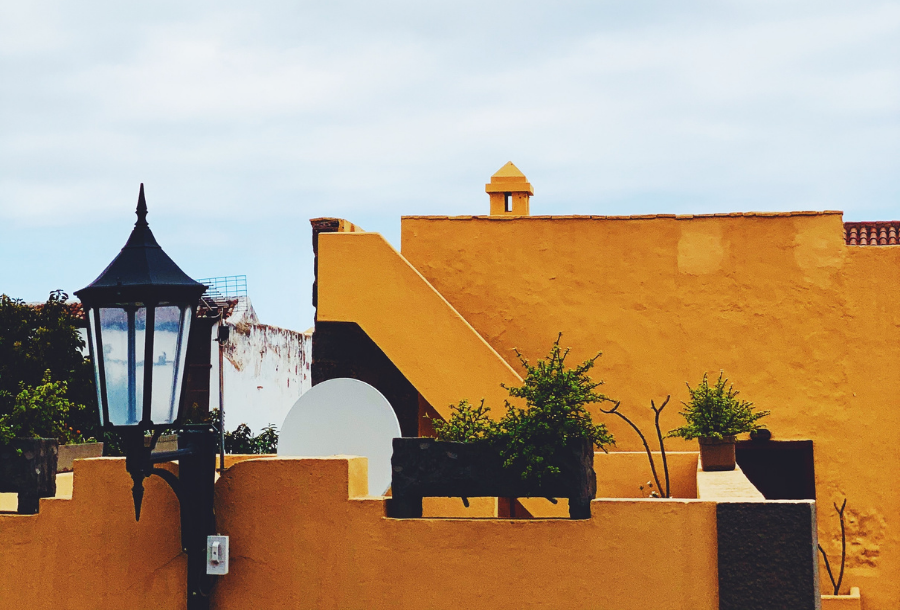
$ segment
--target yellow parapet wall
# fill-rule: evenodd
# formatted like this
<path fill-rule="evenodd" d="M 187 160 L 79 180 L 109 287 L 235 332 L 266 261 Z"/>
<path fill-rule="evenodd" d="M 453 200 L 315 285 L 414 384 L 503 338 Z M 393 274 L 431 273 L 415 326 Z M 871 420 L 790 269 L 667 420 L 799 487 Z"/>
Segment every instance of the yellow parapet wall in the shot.
<path fill-rule="evenodd" d="M 317 321 L 348 321 L 357 323 L 384 352 L 416 389 L 442 417 L 449 417 L 449 406 L 465 399 L 475 403 L 484 398 L 497 415 L 502 415 L 503 400 L 509 395 L 499 384 L 520 385 L 521 378 L 441 295 L 378 233 L 321 233 L 318 238 L 318 294 Z"/>
<path fill-rule="evenodd" d="M 311 460 L 264 460 L 239 463 L 224 475 L 217 488 L 220 527 L 232 537 L 232 571 L 218 587 L 214 600 L 216 609 L 278 608 L 355 609 L 456 609 L 588 608 L 624 610 L 664 609 L 709 610 L 717 608 L 715 504 L 698 501 L 599 500 L 594 503 L 592 520 L 417 519 L 401 520 L 385 518 L 383 500 L 355 497 L 365 486 L 365 466 L 361 457 Z"/>
<path fill-rule="evenodd" d="M 234 463 L 215 487 L 218 532 L 230 536 L 230 574 L 221 578 L 213 593 L 212 610 L 285 609 L 343 610 L 389 608 L 400 610 L 560 608 L 710 610 L 717 608 L 716 504 L 697 500 L 596 500 L 592 520 L 426 519 L 386 519 L 384 498 L 367 498 L 367 467 L 365 458 L 338 457 L 317 459 L 263 458 Z M 0 514 L 0 607 L 81 610 L 183 610 L 186 562 L 179 545 L 178 505 L 171 490 L 158 478 L 147 479 L 141 522 L 134 521 L 129 479 L 122 459 L 107 458 L 76 462 L 72 500 L 42 500 L 40 514 L 31 516 Z"/>
<path fill-rule="evenodd" d="M 124 467 L 124 458 L 97 458 L 75 462 L 72 499 L 42 499 L 38 515 L 0 514 L 0 609 L 26 608 L 70 610 L 183 610 L 185 602 L 186 556 L 181 552 L 178 502 L 168 485 L 156 476 L 146 480 L 141 522 L 135 522 L 131 490 L 132 482 Z"/>

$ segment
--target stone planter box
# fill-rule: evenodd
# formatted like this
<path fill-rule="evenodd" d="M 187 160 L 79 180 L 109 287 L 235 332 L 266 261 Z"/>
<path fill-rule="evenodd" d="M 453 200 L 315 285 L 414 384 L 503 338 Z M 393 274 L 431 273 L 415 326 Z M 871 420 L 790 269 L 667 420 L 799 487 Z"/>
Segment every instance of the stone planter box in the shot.
<path fill-rule="evenodd" d="M 18 514 L 37 514 L 39 507 L 39 497 L 55 497 L 58 450 L 58 441 L 54 439 L 17 438 L 8 444 L 0 446 L 0 492 L 11 493 L 18 493 Z"/>
<path fill-rule="evenodd" d="M 153 450 L 154 453 L 176 451 L 178 448 L 178 434 L 167 434 L 161 436 L 158 440 L 156 446 Z M 150 437 L 145 437 L 145 446 L 150 446 Z"/>
<path fill-rule="evenodd" d="M 95 442 L 91 443 L 69 444 L 60 445 L 58 449 L 58 456 L 57 473 L 70 472 L 73 470 L 73 466 L 74 460 L 91 458 L 102 457 L 104 444 L 101 442 Z"/>
<path fill-rule="evenodd" d="M 568 498 L 570 519 L 586 519 L 591 517 L 591 502 L 596 494 L 596 477 L 593 467 L 594 450 L 592 444 L 586 440 L 571 443 L 555 465 L 561 469 L 560 475 L 546 479 L 539 485 L 522 480 L 519 473 L 504 467 L 499 452 L 486 442 L 462 443 L 439 441 L 429 438 L 394 438 L 393 442 L 392 469 L 392 498 L 389 504 L 389 516 L 400 518 L 422 517 L 422 497 L 497 497 L 514 498 L 527 497 Z"/>
<path fill-rule="evenodd" d="M 821 606 L 822 610 L 862 610 L 861 601 L 859 588 L 851 586 L 849 595 L 821 595 Z"/>

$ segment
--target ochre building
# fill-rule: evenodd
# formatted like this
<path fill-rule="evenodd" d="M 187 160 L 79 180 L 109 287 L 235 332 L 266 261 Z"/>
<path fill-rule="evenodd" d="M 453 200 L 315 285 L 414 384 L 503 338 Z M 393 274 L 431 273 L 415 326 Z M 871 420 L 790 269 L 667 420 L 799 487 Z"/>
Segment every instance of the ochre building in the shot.
<path fill-rule="evenodd" d="M 317 269 L 313 383 L 336 376 L 354 376 L 378 386 L 393 404 L 406 435 L 429 434 L 428 416 L 447 416 L 451 403 L 482 400 L 499 414 L 508 395 L 499 384 L 516 384 L 522 372 L 515 349 L 531 360 L 543 357 L 560 331 L 575 363 L 603 350 L 594 373 L 606 383 L 602 388 L 644 431 L 654 435 L 650 399 L 658 405 L 670 394 L 673 400 L 662 416 L 663 431 L 680 426 L 679 403 L 687 398 L 686 381 L 696 385 L 705 371 L 715 378 L 721 369 L 744 397 L 772 414 L 763 421 L 772 433 L 772 451 L 784 450 L 793 478 L 786 493 L 817 500 L 818 541 L 833 559 L 840 556 L 840 526 L 833 504 L 847 499 L 847 557 L 843 588 L 860 587 L 866 608 L 900 608 L 900 499 L 889 477 L 900 465 L 895 439 L 900 422 L 896 385 L 900 378 L 900 303 L 897 298 L 898 222 L 844 223 L 841 212 L 729 213 L 708 215 L 564 216 L 529 215 L 533 185 L 509 162 L 486 185 L 491 213 L 481 216 L 404 216 L 400 253 L 383 238 L 339 219 L 313 219 Z M 641 451 L 640 439 L 623 421 L 594 412 L 615 434 L 618 451 Z M 670 439 L 669 450 L 696 451 L 696 444 Z M 823 592 L 831 586 L 821 565 Z M 779 464 L 778 454 L 762 459 Z"/>

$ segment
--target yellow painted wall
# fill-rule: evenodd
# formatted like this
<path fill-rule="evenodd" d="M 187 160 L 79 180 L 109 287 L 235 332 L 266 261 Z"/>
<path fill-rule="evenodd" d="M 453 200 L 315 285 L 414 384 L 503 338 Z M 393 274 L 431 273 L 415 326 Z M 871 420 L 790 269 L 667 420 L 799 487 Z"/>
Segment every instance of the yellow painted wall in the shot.
<path fill-rule="evenodd" d="M 459 497 L 427 497 L 423 499 L 422 516 L 428 518 L 489 518 L 498 516 L 498 497 L 477 497 L 469 498 L 469 504 L 467 508 Z"/>
<path fill-rule="evenodd" d="M 596 500 L 590 521 L 475 519 L 471 520 L 433 519 L 398 520 L 383 518 L 382 499 L 347 499 L 347 490 L 359 495 L 365 487 L 364 470 L 357 459 L 247 461 L 231 468 L 218 483 L 217 499 L 226 509 L 220 516 L 223 529 L 232 536 L 232 571 L 216 592 L 216 608 L 242 610 L 250 607 L 335 609 L 340 610 L 384 608 L 434 609 L 483 608 L 519 610 L 523 608 L 576 608 L 622 610 L 653 608 L 713 609 L 717 607 L 715 504 L 702 501 Z M 293 510 L 273 510 L 273 506 L 297 508 Z"/>
<path fill-rule="evenodd" d="M 900 608 L 900 497 L 890 479 L 900 466 L 896 442 L 900 413 L 896 389 L 900 376 L 900 300 L 896 297 L 900 247 L 848 247 L 843 243 L 841 213 L 719 215 L 712 217 L 539 217 L 515 218 L 465 217 L 404 217 L 401 253 L 512 366 L 517 366 L 512 349 L 517 346 L 531 360 L 543 356 L 560 330 L 574 364 L 603 349 L 596 371 L 606 393 L 623 401 L 622 410 L 652 434 L 651 400 L 674 396 L 662 419 L 665 431 L 680 425 L 679 402 L 688 398 L 684 382 L 697 383 L 705 370 L 714 375 L 723 368 L 744 397 L 773 412 L 766 422 L 776 439 L 814 439 L 820 539 L 830 554 L 839 553 L 839 528 L 830 503 L 848 498 L 850 556 L 844 584 L 861 588 L 865 608 Z M 617 418 L 598 416 L 616 435 L 619 449 L 640 450 L 638 437 Z M 669 448 L 694 450 L 694 445 L 672 440 Z"/>
<path fill-rule="evenodd" d="M 596 500 L 592 520 L 426 519 L 398 520 L 384 517 L 384 498 L 367 498 L 367 467 L 365 458 L 336 457 L 316 459 L 262 458 L 233 463 L 215 486 L 218 530 L 230 536 L 230 573 L 219 581 L 212 598 L 212 610 L 263 608 L 333 610 L 483 608 L 518 610 L 524 608 L 622 610 L 655 609 L 714 610 L 717 606 L 715 503 L 696 500 Z M 0 608 L 97 610 L 184 609 L 185 557 L 180 553 L 177 504 L 171 490 L 156 477 L 147 480 L 141 523 L 134 523 L 129 479 L 122 459 L 104 458 L 76 462 L 72 499 L 44 499 L 36 516 L 0 515 Z"/>
<path fill-rule="evenodd" d="M 355 321 L 383 351 L 432 407 L 444 417 L 449 417 L 449 406 L 467 397 L 475 403 L 485 397 L 488 403 L 501 402 L 506 393 L 498 384 L 519 385 L 521 378 L 422 277 L 380 234 L 360 233 L 322 233 L 318 239 L 318 294 L 317 321 Z"/>
<path fill-rule="evenodd" d="M 77 610 L 181 610 L 185 608 L 186 558 L 181 552 L 177 501 L 167 484 L 157 477 L 146 480 L 141 522 L 135 523 L 130 478 L 124 468 L 124 459 L 100 458 L 76 461 L 71 499 L 42 499 L 38 515 L 0 514 L 0 609 Z"/>
<path fill-rule="evenodd" d="M 642 451 L 630 452 L 615 451 L 609 453 L 595 452 L 594 466 L 597 477 L 597 498 L 632 498 L 650 495 L 646 483 L 651 482 L 655 483 L 646 453 Z M 667 460 L 669 471 L 671 498 L 697 498 L 697 467 L 699 454 L 695 452 L 667 452 Z M 661 485 L 665 485 L 664 472 L 660 453 L 654 451 L 654 458 Z M 644 491 L 639 490 L 641 485 L 645 487 Z"/>

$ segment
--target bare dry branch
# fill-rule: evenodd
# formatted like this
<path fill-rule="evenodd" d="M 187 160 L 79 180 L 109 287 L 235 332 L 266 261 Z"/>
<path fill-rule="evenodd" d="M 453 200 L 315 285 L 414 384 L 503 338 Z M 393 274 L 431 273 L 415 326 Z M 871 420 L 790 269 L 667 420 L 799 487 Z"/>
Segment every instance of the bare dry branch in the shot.
<path fill-rule="evenodd" d="M 616 401 L 615 406 L 608 410 L 605 410 L 600 407 L 600 411 L 606 414 L 610 414 L 615 415 L 621 418 L 632 427 L 639 436 L 643 444 L 649 460 L 653 478 L 656 484 L 658 490 L 662 493 L 662 487 L 659 479 L 650 447 L 645 437 L 641 431 L 629 418 L 618 411 L 621 401 Z M 664 497 L 668 497 L 668 481 L 667 479 L 666 494 Z M 667 470 L 665 475 L 668 475 Z"/>
<path fill-rule="evenodd" d="M 671 497 L 670 492 L 670 486 L 669 473 L 666 454 L 664 444 L 664 440 L 659 423 L 660 415 L 662 411 L 666 406 L 670 399 L 670 395 L 667 395 L 666 399 L 658 409 L 657 409 L 653 400 L 651 398 L 651 408 L 655 414 L 655 425 L 662 459 L 666 485 L 664 497 L 668 498 Z"/>
<path fill-rule="evenodd" d="M 838 596 L 844 573 L 846 554 L 846 536 L 844 511 L 848 500 L 845 498 L 840 508 L 834 502 L 834 507 L 838 514 L 840 520 L 842 545 L 841 561 L 841 565 L 838 579 L 835 581 L 828 557 L 820 543 L 817 545 L 819 550 L 823 557 L 828 575 L 833 587 L 833 594 Z"/>

